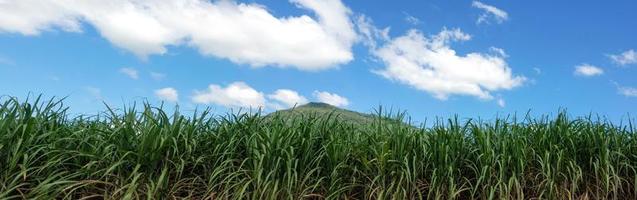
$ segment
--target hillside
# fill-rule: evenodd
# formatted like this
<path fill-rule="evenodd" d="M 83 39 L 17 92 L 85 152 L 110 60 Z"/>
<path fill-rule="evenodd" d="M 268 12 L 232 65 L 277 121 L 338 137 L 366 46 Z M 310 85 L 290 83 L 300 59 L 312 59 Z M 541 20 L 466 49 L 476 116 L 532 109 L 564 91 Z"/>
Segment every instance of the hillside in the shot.
<path fill-rule="evenodd" d="M 303 116 L 310 116 L 337 117 L 340 121 L 358 124 L 365 124 L 372 123 L 376 116 L 374 115 L 361 113 L 340 108 L 324 103 L 313 102 L 293 108 L 284 110 L 277 111 L 267 116 L 274 116 L 295 118 Z"/>

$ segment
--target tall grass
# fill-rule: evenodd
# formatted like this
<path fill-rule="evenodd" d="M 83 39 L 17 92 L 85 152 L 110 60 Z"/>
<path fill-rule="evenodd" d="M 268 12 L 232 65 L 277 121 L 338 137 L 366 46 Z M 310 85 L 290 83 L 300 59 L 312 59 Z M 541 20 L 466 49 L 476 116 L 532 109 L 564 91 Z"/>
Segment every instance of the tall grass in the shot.
<path fill-rule="evenodd" d="M 403 115 L 393 115 L 400 120 L 383 120 L 386 115 L 379 111 L 377 120 L 370 124 L 356 125 L 335 120 L 335 116 L 307 116 L 291 118 L 274 117 L 266 118 L 249 113 L 214 116 L 206 111 L 185 117 L 177 111 L 168 115 L 163 109 L 146 105 L 118 110 L 109 109 L 102 115 L 90 117 L 70 117 L 61 101 L 38 99 L 24 102 L 9 98 L 0 105 L 0 199 L 534 199 L 637 199 L 637 141 L 633 125 L 618 126 L 597 117 L 571 118 L 564 111 L 553 117 L 527 118 L 520 120 L 513 118 L 484 122 L 453 118 L 446 121 L 439 120 L 431 127 L 414 128 L 401 123 Z"/>

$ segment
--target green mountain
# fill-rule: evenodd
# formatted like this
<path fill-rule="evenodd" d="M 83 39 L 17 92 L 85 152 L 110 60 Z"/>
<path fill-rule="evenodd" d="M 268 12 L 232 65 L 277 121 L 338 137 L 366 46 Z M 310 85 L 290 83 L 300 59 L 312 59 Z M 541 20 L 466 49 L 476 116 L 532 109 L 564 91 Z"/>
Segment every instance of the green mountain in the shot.
<path fill-rule="evenodd" d="M 336 117 L 338 119 L 347 122 L 358 124 L 367 124 L 372 123 L 377 116 L 374 115 L 361 113 L 340 108 L 324 103 L 311 102 L 310 103 L 293 108 L 284 110 L 279 110 L 267 116 L 273 117 L 296 118 L 304 116 Z"/>

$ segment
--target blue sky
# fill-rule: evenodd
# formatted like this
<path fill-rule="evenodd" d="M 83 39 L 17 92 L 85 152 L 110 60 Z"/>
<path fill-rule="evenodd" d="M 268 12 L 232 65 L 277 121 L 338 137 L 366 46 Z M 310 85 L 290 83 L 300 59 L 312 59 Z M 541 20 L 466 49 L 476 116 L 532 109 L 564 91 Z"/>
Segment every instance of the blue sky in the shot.
<path fill-rule="evenodd" d="M 303 0 L 283 1 L 204 1 L 194 0 L 172 1 L 118 0 L 107 5 L 99 1 L 30 1 L 0 1 L 0 94 L 23 98 L 30 94 L 67 97 L 66 103 L 77 113 L 91 113 L 104 110 L 103 102 L 116 106 L 142 101 L 176 103 L 186 110 L 209 105 L 220 113 L 233 108 L 252 106 L 270 111 L 312 101 L 321 101 L 366 113 L 380 105 L 405 110 L 416 120 L 440 116 L 485 117 L 530 111 L 537 114 L 553 113 L 564 107 L 573 115 L 600 114 L 615 120 L 637 112 L 637 38 L 637 1 L 562 1 L 396 1 Z"/>

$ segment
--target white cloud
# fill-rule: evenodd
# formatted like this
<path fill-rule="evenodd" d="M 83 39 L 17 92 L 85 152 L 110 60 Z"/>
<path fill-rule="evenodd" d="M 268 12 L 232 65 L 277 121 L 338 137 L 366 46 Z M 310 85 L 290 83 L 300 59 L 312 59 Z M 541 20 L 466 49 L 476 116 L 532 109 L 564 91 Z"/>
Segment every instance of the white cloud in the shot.
<path fill-rule="evenodd" d="M 336 94 L 323 91 L 314 91 L 313 94 L 316 99 L 320 102 L 326 103 L 334 106 L 341 107 L 345 107 L 349 105 L 349 101 L 347 98 L 340 96 Z"/>
<path fill-rule="evenodd" d="M 598 76 L 603 74 L 605 72 L 600 68 L 592 65 L 586 64 L 582 64 L 575 67 L 574 75 L 580 76 L 584 76 L 588 77 L 593 76 Z"/>
<path fill-rule="evenodd" d="M 373 50 L 372 54 L 385 64 L 385 68 L 374 72 L 388 79 L 396 81 L 430 93 L 436 98 L 443 100 L 447 99 L 450 95 L 466 95 L 475 96 L 482 99 L 492 99 L 491 91 L 509 90 L 524 84 L 526 77 L 513 75 L 511 70 L 505 60 L 504 49 L 491 48 L 494 54 L 470 53 L 463 55 L 459 55 L 450 46 L 451 41 L 463 41 L 470 40 L 471 36 L 457 29 L 449 30 L 444 28 L 439 34 L 428 37 L 415 30 L 408 31 L 406 35 L 391 39 L 383 46 Z"/>
<path fill-rule="evenodd" d="M 293 4 L 314 14 L 308 15 L 276 17 L 263 5 L 222 0 L 217 1 L 199 0 L 164 1 L 150 0 L 115 0 L 111 1 L 95 0 L 21 0 L 17 1 L 0 1 L 0 32 L 10 32 L 28 35 L 37 35 L 44 31 L 57 30 L 80 32 L 82 22 L 94 26 L 101 35 L 116 46 L 130 51 L 143 58 L 152 54 L 163 54 L 167 51 L 166 46 L 173 45 L 177 46 L 181 45 L 196 48 L 201 54 L 228 59 L 236 63 L 247 64 L 256 67 L 271 65 L 282 67 L 293 67 L 303 70 L 323 70 L 347 63 L 353 59 L 351 48 L 358 38 L 350 18 L 352 12 L 339 0 L 290 0 Z"/>
<path fill-rule="evenodd" d="M 165 79 L 166 75 L 166 74 L 161 73 L 157 72 L 150 72 L 150 74 L 151 78 L 157 81 L 159 81 Z"/>
<path fill-rule="evenodd" d="M 253 88 L 247 84 L 239 81 L 240 82 L 234 82 L 224 87 L 219 85 L 211 84 L 207 91 L 195 91 L 192 101 L 199 104 L 214 104 L 232 108 L 237 108 L 241 107 L 246 108 L 252 108 L 273 109 L 277 110 L 290 108 L 296 105 L 300 105 L 308 103 L 308 100 L 297 92 L 289 89 L 279 89 L 270 94 L 266 95 L 264 93 Z"/>
<path fill-rule="evenodd" d="M 622 65 L 637 64 L 637 53 L 636 51 L 631 49 L 632 50 L 628 50 L 620 54 L 616 55 L 608 55 L 615 64 Z"/>
<path fill-rule="evenodd" d="M 132 79 L 137 79 L 139 78 L 138 71 L 132 68 L 122 68 L 118 71 L 121 73 L 127 76 Z"/>
<path fill-rule="evenodd" d="M 629 97 L 637 97 L 637 88 L 629 87 L 618 87 L 618 92 L 622 95 Z"/>
<path fill-rule="evenodd" d="M 508 13 L 502 10 L 491 5 L 488 5 L 483 3 L 479 1 L 473 1 L 472 6 L 479 9 L 483 10 L 483 12 L 479 17 L 476 23 L 478 24 L 485 23 L 489 23 L 489 19 L 492 18 L 499 24 L 507 20 L 508 20 Z"/>
<path fill-rule="evenodd" d="M 155 90 L 155 94 L 157 97 L 158 98 L 163 101 L 176 102 L 178 101 L 178 92 L 176 89 L 169 87 L 165 88 L 163 88 L 161 89 Z"/>
<path fill-rule="evenodd" d="M 217 85 L 213 84 L 209 85 L 208 89 L 204 91 L 196 91 L 194 96 L 192 97 L 192 101 L 196 103 L 203 104 L 213 104 L 220 105 L 226 107 L 234 107 L 257 108 L 263 108 L 266 104 L 266 100 L 263 93 L 256 90 L 251 87 L 243 82 L 234 82 L 224 87 Z"/>
<path fill-rule="evenodd" d="M 300 105 L 308 103 L 308 101 L 304 96 L 300 95 L 295 91 L 287 89 L 278 89 L 280 90 L 276 90 L 273 94 L 268 95 L 268 98 L 278 102 L 272 103 L 271 102 L 273 108 L 278 109 L 291 108 L 291 107 Z"/>
<path fill-rule="evenodd" d="M 81 32 L 81 27 L 79 17 L 76 12 L 63 5 L 63 1 L 45 0 L 19 0 L 17 1 L 0 1 L 0 32 L 11 32 L 20 33 L 26 35 L 38 35 L 40 32 L 53 29 L 58 28 L 64 31 L 75 32 Z M 71 3 L 69 0 L 67 3 Z"/>

